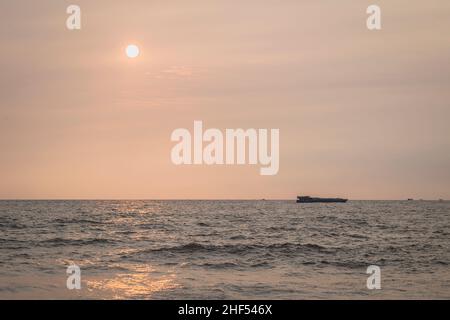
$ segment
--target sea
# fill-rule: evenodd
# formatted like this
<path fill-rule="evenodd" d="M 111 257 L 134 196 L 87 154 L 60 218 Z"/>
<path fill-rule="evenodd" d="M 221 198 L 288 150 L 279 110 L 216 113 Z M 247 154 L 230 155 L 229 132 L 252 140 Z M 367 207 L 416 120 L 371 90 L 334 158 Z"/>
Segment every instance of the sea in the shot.
<path fill-rule="evenodd" d="M 123 200 L 18 201 L 0 200 L 0 299 L 290 299 L 450 299 L 450 201 L 350 201 L 346 203 L 324 203 L 298 204 L 294 201 L 245 201 Z M 373 276 L 378 276 L 379 288 L 373 286 Z M 379 272 L 371 273 L 374 265 Z"/>

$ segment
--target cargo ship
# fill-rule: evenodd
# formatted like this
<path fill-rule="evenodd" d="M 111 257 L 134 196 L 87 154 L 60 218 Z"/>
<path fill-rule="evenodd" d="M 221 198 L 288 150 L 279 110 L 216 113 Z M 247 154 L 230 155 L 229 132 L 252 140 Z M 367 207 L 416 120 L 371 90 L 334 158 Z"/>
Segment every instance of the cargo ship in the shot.
<path fill-rule="evenodd" d="M 344 203 L 348 201 L 348 199 L 338 198 L 322 198 L 306 196 L 297 196 L 297 203 Z"/>

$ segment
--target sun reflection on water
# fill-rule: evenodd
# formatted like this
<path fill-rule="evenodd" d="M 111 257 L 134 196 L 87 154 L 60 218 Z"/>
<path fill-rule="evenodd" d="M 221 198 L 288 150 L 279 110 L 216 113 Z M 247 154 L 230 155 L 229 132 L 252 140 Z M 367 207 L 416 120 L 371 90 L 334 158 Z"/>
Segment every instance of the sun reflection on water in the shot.
<path fill-rule="evenodd" d="M 169 290 L 177 288 L 180 286 L 176 281 L 176 275 L 173 273 L 159 275 L 153 267 L 146 265 L 126 265 L 126 268 L 131 272 L 123 273 L 117 273 L 114 277 L 105 279 L 98 279 L 88 280 L 87 283 L 88 291 L 96 295 L 98 294 L 103 297 L 106 295 L 111 297 L 113 299 L 131 299 L 135 298 L 142 299 L 150 299 L 155 293 Z M 120 267 L 124 268 L 125 266 L 121 265 Z"/>

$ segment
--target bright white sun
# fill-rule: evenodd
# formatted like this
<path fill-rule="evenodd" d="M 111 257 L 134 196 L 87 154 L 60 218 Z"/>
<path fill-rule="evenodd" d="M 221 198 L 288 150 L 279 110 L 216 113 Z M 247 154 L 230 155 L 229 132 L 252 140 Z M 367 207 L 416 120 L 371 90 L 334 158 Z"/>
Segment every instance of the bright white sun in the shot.
<path fill-rule="evenodd" d="M 139 54 L 139 48 L 135 45 L 131 44 L 126 47 L 126 53 L 127 57 L 132 58 L 136 58 Z"/>

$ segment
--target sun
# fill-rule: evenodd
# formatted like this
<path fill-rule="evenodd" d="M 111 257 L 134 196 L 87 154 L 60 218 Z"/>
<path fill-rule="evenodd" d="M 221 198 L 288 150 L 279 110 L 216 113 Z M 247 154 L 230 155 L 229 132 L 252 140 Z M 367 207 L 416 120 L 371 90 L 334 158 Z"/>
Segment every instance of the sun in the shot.
<path fill-rule="evenodd" d="M 139 46 L 133 45 L 135 44 L 131 44 L 127 46 L 125 51 L 128 58 L 135 58 L 139 56 L 140 51 L 138 47 Z"/>

